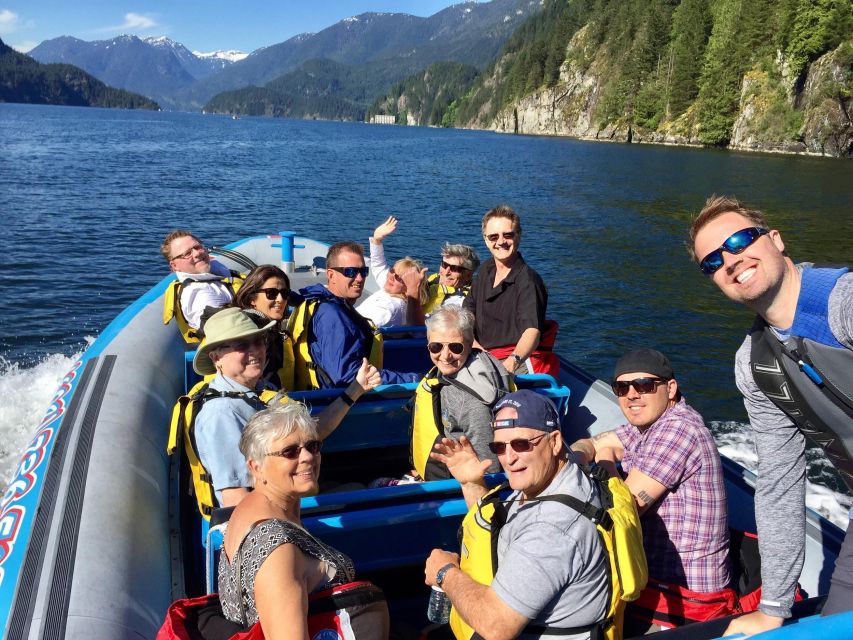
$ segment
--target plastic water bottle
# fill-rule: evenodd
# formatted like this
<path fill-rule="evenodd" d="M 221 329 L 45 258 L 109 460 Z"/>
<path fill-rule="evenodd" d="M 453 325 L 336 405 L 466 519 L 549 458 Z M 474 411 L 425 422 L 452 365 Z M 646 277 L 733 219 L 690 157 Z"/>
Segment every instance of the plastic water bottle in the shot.
<path fill-rule="evenodd" d="M 451 606 L 451 602 L 446 593 L 439 587 L 433 585 L 429 601 L 427 613 L 427 617 L 430 622 L 437 624 L 445 624 L 449 622 L 449 618 Z"/>

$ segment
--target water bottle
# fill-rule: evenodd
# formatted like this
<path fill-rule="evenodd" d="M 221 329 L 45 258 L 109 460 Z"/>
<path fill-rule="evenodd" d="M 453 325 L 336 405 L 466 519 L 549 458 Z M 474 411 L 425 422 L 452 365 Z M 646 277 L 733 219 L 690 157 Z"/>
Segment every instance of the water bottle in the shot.
<path fill-rule="evenodd" d="M 430 622 L 437 624 L 445 624 L 449 622 L 449 618 L 451 606 L 451 602 L 446 593 L 439 587 L 433 585 L 429 601 L 427 613 L 427 617 Z"/>

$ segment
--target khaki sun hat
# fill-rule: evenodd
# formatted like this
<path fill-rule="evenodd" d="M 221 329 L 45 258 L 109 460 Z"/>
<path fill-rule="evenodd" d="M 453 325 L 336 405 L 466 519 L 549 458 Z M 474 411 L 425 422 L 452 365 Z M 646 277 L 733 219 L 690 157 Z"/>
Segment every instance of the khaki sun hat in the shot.
<path fill-rule="evenodd" d="M 200 375 L 216 374 L 216 369 L 209 355 L 211 351 L 222 345 L 232 341 L 252 338 L 263 334 L 272 328 L 277 322 L 271 321 L 266 325 L 259 327 L 249 314 L 238 308 L 226 308 L 216 313 L 209 318 L 204 325 L 205 341 L 198 349 L 193 359 L 193 368 Z"/>

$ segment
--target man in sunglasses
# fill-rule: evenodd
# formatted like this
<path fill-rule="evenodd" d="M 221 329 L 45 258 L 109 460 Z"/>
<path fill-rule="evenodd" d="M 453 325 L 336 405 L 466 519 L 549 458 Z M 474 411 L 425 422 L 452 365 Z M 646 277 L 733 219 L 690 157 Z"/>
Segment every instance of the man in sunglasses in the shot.
<path fill-rule="evenodd" d="M 382 344 L 377 329 L 354 309 L 355 302 L 361 297 L 369 270 L 365 265 L 362 245 L 351 240 L 331 245 L 326 258 L 327 285 L 316 284 L 299 290 L 303 300 L 291 316 L 288 327 L 296 347 L 296 379 L 298 388 L 344 388 L 353 381 L 365 357 L 373 364 L 381 362 Z M 399 384 L 417 381 L 421 376 L 416 373 L 405 373 L 379 368 L 382 384 Z"/>
<path fill-rule="evenodd" d="M 759 473 L 755 499 L 755 510 L 762 564 L 762 597 L 759 610 L 733 621 L 726 632 L 751 634 L 778 627 L 791 615 L 796 586 L 804 561 L 805 535 L 804 511 L 806 466 L 804 433 L 823 448 L 849 488 L 853 489 L 853 298 L 853 275 L 846 269 L 820 269 L 809 263 L 793 263 L 778 230 L 772 229 L 763 212 L 750 209 L 731 197 L 710 197 L 690 227 L 687 246 L 691 256 L 727 297 L 748 307 L 758 315 L 735 357 L 735 377 L 747 410 L 759 460 Z M 850 524 L 832 578 L 830 592 L 823 609 L 823 615 L 853 609 L 853 537 Z"/>
<path fill-rule="evenodd" d="M 184 337 L 189 342 L 198 342 L 199 338 L 198 331 L 206 308 L 219 309 L 231 303 L 234 297 L 233 283 L 237 275 L 216 260 L 212 260 L 207 250 L 198 238 L 187 230 L 176 230 L 168 234 L 161 245 L 161 253 L 178 279 L 174 291 L 167 292 L 167 305 L 172 305 L 163 316 L 166 323 L 174 316 Z"/>
<path fill-rule="evenodd" d="M 616 362 L 612 387 L 628 424 L 576 442 L 570 446 L 580 464 L 597 461 L 615 475 L 615 462 L 621 461 L 626 484 L 634 496 L 641 519 L 650 580 L 638 601 L 630 603 L 626 611 L 626 636 L 646 633 L 653 624 L 663 627 L 673 627 L 677 615 L 684 618 L 680 623 L 705 620 L 732 614 L 737 596 L 730 588 L 729 545 L 726 494 L 720 458 L 714 441 L 702 418 L 683 398 L 668 358 L 659 351 L 644 348 L 628 352 Z M 665 619 L 659 614 L 669 612 Z"/>
<path fill-rule="evenodd" d="M 497 536 L 497 571 L 488 585 L 471 577 L 486 553 L 491 558 L 491 547 L 477 549 L 464 531 L 462 569 L 459 555 L 435 548 L 425 564 L 425 583 L 443 588 L 452 602 L 451 625 L 457 637 L 471 637 L 471 628 L 482 637 L 516 637 L 525 632 L 555 634 L 582 640 L 605 618 L 610 596 L 607 554 L 592 521 L 548 496 L 570 496 L 598 508 L 602 505 L 593 483 L 571 459 L 561 436 L 559 415 L 550 400 L 528 389 L 506 394 L 494 407 L 493 440 L 490 447 L 505 470 L 512 492 L 503 504 L 507 506 L 505 522 Z M 459 440 L 445 439 L 436 449 L 435 458 L 446 464 L 461 485 L 469 509 L 488 492 L 482 478 L 491 461 L 480 460 L 465 437 Z"/>

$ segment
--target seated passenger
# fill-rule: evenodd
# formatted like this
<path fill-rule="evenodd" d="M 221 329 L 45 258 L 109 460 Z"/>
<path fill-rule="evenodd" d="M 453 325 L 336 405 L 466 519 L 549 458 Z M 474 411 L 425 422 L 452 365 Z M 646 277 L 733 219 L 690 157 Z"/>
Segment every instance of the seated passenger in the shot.
<path fill-rule="evenodd" d="M 482 264 L 463 306 L 475 315 L 475 346 L 488 351 L 501 360 L 509 372 L 517 374 L 538 372 L 556 375 L 559 361 L 550 350 L 553 342 L 538 349 L 546 323 L 545 317 L 548 297 L 544 282 L 537 272 L 527 265 L 519 251 L 522 230 L 519 217 L 509 206 L 501 205 L 487 212 L 482 221 L 483 237 L 493 257 Z"/>
<path fill-rule="evenodd" d="M 267 324 L 270 320 L 275 323 L 270 332 L 271 339 L 267 351 L 267 362 L 262 379 L 275 389 L 293 390 L 294 359 L 292 342 L 284 329 L 283 322 L 287 314 L 289 297 L 291 292 L 289 278 L 279 267 L 272 265 L 260 265 L 251 271 L 237 293 L 234 303 L 239 308 L 256 312 L 260 323 Z"/>
<path fill-rule="evenodd" d="M 497 500 L 505 516 L 494 547 L 488 537 L 476 539 L 472 533 L 485 527 L 471 522 L 477 504 L 488 493 L 482 477 L 491 462 L 478 460 L 466 438 L 444 440 L 433 455 L 446 464 L 461 485 L 466 502 L 471 510 L 463 523 L 462 546 L 468 552 L 460 559 L 460 555 L 435 548 L 425 564 L 425 583 L 442 587 L 452 603 L 451 626 L 457 638 L 567 637 L 578 640 L 603 637 L 601 630 L 610 605 L 609 557 L 594 522 L 558 499 L 568 495 L 592 508 L 602 507 L 596 484 L 570 459 L 559 429 L 559 415 L 550 400 L 527 389 L 505 395 L 495 406 L 492 447 L 505 471 L 513 491 L 506 500 Z M 497 569 L 493 574 L 492 549 L 496 548 Z"/>
<path fill-rule="evenodd" d="M 378 327 L 413 325 L 423 324 L 423 307 L 427 299 L 427 289 L 425 279 L 425 269 L 420 262 L 408 257 L 398 260 L 390 270 L 387 267 L 382 240 L 396 229 L 397 220 L 391 215 L 387 220 L 377 227 L 370 239 L 370 272 L 380 289 L 356 306 L 356 310 Z"/>
<path fill-rule="evenodd" d="M 296 389 L 343 388 L 353 381 L 365 358 L 378 367 L 383 385 L 416 382 L 421 376 L 416 373 L 403 373 L 382 368 L 382 338 L 375 326 L 354 309 L 354 305 L 361 295 L 369 270 L 364 264 L 362 246 L 355 242 L 347 241 L 334 244 L 329 249 L 326 260 L 327 285 L 315 284 L 300 290 L 303 301 L 289 318 L 288 331 L 294 342 L 296 363 Z"/>
<path fill-rule="evenodd" d="M 650 580 L 639 600 L 629 604 L 626 613 L 626 635 L 645 632 L 653 620 L 666 627 L 732 614 L 737 594 L 730 588 L 729 541 L 726 494 L 720 457 L 713 439 L 702 418 L 683 398 L 669 361 L 662 353 L 651 349 L 639 349 L 626 354 L 615 365 L 613 389 L 628 424 L 574 443 L 571 447 L 583 464 L 597 459 L 604 467 L 608 462 L 621 461 L 626 483 L 635 498 L 641 516 Z M 655 611 L 664 613 L 672 623 L 653 615 Z"/>
<path fill-rule="evenodd" d="M 417 388 L 413 420 L 411 454 L 412 463 L 420 478 L 428 481 L 452 477 L 446 465 L 429 457 L 434 445 L 444 438 L 466 437 L 481 460 L 492 460 L 487 473 L 496 473 L 501 470 L 497 458 L 488 448 L 492 440 L 491 407 L 505 394 L 515 389 L 510 374 L 488 353 L 473 348 L 473 318 L 470 313 L 459 307 L 453 305 L 440 308 L 426 320 L 428 348 L 434 367 L 423 379 Z"/>
<path fill-rule="evenodd" d="M 442 260 L 438 272 L 428 277 L 428 300 L 423 310 L 425 314 L 430 314 L 443 305 L 462 305 L 465 298 L 470 291 L 473 276 L 480 264 L 480 260 L 475 250 L 468 245 L 445 243 L 442 249 Z"/>
<path fill-rule="evenodd" d="M 161 252 L 178 279 L 166 293 L 163 320 L 166 325 L 174 316 L 182 334 L 187 342 L 194 343 L 199 342 L 201 337 L 199 330 L 202 323 L 202 316 L 206 308 L 217 309 L 226 306 L 233 301 L 235 288 L 239 286 L 240 276 L 238 272 L 233 272 L 217 261 L 212 259 L 200 240 L 188 231 L 176 230 L 167 235 L 161 246 Z"/>
<path fill-rule="evenodd" d="M 248 423 L 240 438 L 239 449 L 250 472 L 254 489 L 235 509 L 229 521 L 218 569 L 218 585 L 223 612 L 226 618 L 242 625 L 252 625 L 259 622 L 264 638 L 309 638 L 308 599 L 311 594 L 355 581 L 355 573 L 352 560 L 341 552 L 327 545 L 306 530 L 300 517 L 300 499 L 317 493 L 321 459 L 322 433 L 303 403 L 293 402 L 256 413 Z M 386 639 L 389 633 L 388 607 L 383 600 L 370 605 L 371 615 L 362 625 L 362 632 L 347 624 L 348 638 Z"/>
<path fill-rule="evenodd" d="M 250 480 L 245 461 L 240 454 L 238 445 L 244 426 L 254 413 L 265 408 L 275 395 L 264 387 L 262 378 L 266 357 L 267 333 L 276 324 L 272 321 L 259 328 L 248 313 L 236 308 L 227 308 L 216 313 L 206 323 L 206 343 L 199 348 L 193 360 L 194 370 L 202 376 L 216 374 L 212 381 L 195 386 L 186 400 L 194 406 L 189 408 L 179 401 L 179 410 L 183 418 L 184 440 L 193 470 L 196 494 L 201 512 L 208 517 L 213 506 L 234 506 L 249 492 Z M 378 371 L 363 359 L 353 381 L 340 396 L 318 415 L 318 432 L 323 439 L 337 427 L 352 405 L 364 392 L 378 385 L 380 380 Z M 197 458 L 197 465 L 193 465 L 193 458 Z"/>

